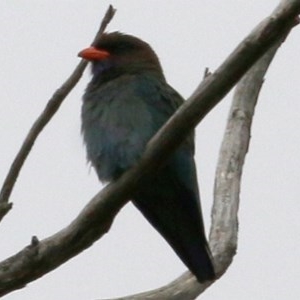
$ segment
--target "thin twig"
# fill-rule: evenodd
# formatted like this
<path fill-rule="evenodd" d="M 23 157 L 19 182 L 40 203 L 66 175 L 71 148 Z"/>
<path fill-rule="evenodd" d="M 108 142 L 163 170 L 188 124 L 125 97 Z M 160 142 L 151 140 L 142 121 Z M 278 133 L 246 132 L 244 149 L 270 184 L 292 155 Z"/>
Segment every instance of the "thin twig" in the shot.
<path fill-rule="evenodd" d="M 13 162 L 5 179 L 0 194 L 0 221 L 12 207 L 12 203 L 8 202 L 20 171 L 34 144 L 38 136 L 54 115 L 56 113 L 63 101 L 80 79 L 87 65 L 87 61 L 81 60 L 69 78 L 56 91 L 48 102 L 44 110 L 43 111 L 34 123 L 28 133 L 22 145 Z M 110 5 L 102 21 L 93 43 L 98 40 L 113 17 L 116 10 Z"/>

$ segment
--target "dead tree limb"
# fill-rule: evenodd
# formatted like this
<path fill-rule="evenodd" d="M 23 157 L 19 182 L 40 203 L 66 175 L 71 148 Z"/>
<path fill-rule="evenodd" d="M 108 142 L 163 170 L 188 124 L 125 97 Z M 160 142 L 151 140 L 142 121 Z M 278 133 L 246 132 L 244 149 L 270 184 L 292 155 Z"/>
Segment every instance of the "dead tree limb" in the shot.
<path fill-rule="evenodd" d="M 0 263 L 0 297 L 14 290 L 21 288 L 30 282 L 56 268 L 91 245 L 108 231 L 117 213 L 129 200 L 132 192 L 142 179 L 158 168 L 163 162 L 175 149 L 185 137 L 204 117 L 230 90 L 260 57 L 279 40 L 283 38 L 295 24 L 296 17 L 300 11 L 300 1 L 293 1 L 289 0 L 282 3 L 269 18 L 264 21 L 247 37 L 218 69 L 204 80 L 190 98 L 174 115 L 149 143 L 141 160 L 137 165 L 121 177 L 118 181 L 107 186 L 90 201 L 76 219 L 68 226 L 52 236 L 40 241 L 34 237 L 32 243 L 15 255 Z M 214 246 L 214 240 L 211 240 L 212 249 L 216 262 L 218 276 L 222 275 L 225 270 L 220 267 L 219 262 L 224 260 L 219 251 L 219 246 Z M 190 274 L 183 274 L 186 281 L 195 285 L 196 281 Z M 211 238 L 217 239 L 222 232 L 219 227 L 216 232 L 212 231 Z M 211 281 L 204 285 L 196 284 L 199 293 L 209 286 Z M 193 299 L 191 296 L 176 298 L 181 293 L 180 289 L 172 299 Z M 219 220 L 213 219 L 213 226 L 217 226 Z M 180 278 L 171 284 L 182 284 Z M 218 213 L 215 206 L 214 214 Z M 144 295 L 142 299 L 148 299 Z"/>

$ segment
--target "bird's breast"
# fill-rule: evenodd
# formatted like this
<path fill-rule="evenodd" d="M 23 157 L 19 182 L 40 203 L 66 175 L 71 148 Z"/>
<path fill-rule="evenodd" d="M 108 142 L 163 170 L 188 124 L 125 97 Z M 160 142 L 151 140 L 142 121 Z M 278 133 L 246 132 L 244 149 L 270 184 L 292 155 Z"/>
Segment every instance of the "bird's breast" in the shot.
<path fill-rule="evenodd" d="M 152 121 L 152 117 L 143 98 L 138 96 L 133 88 L 130 88 L 130 84 L 123 84 L 120 82 L 116 89 L 114 85 L 110 84 L 92 92 L 86 92 L 82 109 L 82 130 L 83 136 L 87 149 L 87 158 L 96 169 L 99 179 L 107 182 L 117 178 L 137 161 L 143 152 L 147 143 L 154 132 Z"/>

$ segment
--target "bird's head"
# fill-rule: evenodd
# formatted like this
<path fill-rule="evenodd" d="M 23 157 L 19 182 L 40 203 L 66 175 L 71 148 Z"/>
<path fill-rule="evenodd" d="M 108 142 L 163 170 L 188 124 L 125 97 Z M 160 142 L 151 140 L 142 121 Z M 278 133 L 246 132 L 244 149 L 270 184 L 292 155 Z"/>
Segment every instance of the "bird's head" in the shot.
<path fill-rule="evenodd" d="M 78 56 L 90 61 L 92 64 L 92 72 L 96 81 L 100 80 L 101 82 L 110 80 L 125 74 L 139 74 L 145 72 L 152 73 L 163 78 L 163 72 L 158 57 L 149 45 L 145 42 L 133 36 L 116 32 L 104 33 L 102 36 L 94 45 L 79 52 Z"/>

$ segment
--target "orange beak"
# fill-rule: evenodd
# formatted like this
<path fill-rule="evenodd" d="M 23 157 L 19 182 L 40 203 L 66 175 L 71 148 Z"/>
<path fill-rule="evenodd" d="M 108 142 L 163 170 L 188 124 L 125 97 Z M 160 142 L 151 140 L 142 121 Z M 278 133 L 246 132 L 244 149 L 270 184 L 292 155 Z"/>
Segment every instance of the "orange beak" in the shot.
<path fill-rule="evenodd" d="M 110 56 L 110 53 L 104 50 L 101 50 L 96 48 L 92 46 L 83 50 L 78 53 L 78 56 L 87 60 L 102 60 Z"/>

